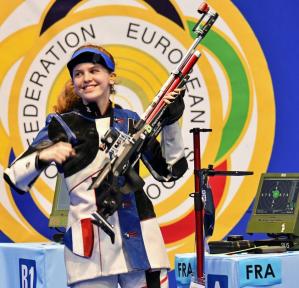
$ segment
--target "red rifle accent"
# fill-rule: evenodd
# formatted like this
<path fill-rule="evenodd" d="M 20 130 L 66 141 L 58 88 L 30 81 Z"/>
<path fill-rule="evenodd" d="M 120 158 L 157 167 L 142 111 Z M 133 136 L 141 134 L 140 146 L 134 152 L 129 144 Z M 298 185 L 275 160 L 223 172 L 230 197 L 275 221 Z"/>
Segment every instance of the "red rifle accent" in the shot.
<path fill-rule="evenodd" d="M 197 61 L 200 55 L 201 54 L 197 51 L 196 50 L 188 60 L 181 72 L 181 76 L 175 76 L 174 80 L 171 84 L 167 91 L 162 94 L 160 99 L 158 103 L 151 113 L 147 116 L 149 117 L 145 119 L 147 124 L 150 124 L 155 117 L 163 108 L 166 104 L 163 100 L 163 98 L 166 94 L 171 92 L 177 88 L 181 81 L 181 77 L 183 77 L 187 75 L 190 71 Z"/>

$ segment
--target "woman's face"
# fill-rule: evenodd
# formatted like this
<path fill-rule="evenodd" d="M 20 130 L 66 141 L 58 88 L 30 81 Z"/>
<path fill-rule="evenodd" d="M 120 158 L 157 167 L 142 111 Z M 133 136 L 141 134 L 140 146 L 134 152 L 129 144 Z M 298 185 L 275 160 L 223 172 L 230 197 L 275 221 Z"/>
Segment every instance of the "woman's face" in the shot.
<path fill-rule="evenodd" d="M 99 100 L 104 99 L 109 99 L 110 93 L 110 85 L 114 84 L 114 80 L 115 74 L 108 71 L 104 66 L 100 64 L 88 63 L 83 63 L 76 65 L 73 71 L 73 82 L 76 94 L 82 98 L 83 102 L 88 103 L 93 102 L 100 103 Z"/>

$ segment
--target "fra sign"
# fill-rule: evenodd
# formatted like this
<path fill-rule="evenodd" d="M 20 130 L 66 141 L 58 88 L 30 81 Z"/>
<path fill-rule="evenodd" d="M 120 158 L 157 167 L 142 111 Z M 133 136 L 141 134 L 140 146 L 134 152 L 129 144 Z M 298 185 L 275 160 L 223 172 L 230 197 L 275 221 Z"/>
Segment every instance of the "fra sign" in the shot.
<path fill-rule="evenodd" d="M 175 272 L 176 280 L 179 284 L 183 284 L 184 285 L 189 284 L 191 280 L 191 276 L 195 276 L 196 278 L 196 268 L 195 261 L 196 259 L 194 254 L 192 253 L 187 253 L 185 254 L 177 255 L 175 259 Z"/>
<path fill-rule="evenodd" d="M 258 259 L 245 259 L 240 262 L 240 287 L 251 286 L 264 286 L 277 284 L 281 283 L 281 263 L 280 259 L 276 258 L 260 258 Z"/>

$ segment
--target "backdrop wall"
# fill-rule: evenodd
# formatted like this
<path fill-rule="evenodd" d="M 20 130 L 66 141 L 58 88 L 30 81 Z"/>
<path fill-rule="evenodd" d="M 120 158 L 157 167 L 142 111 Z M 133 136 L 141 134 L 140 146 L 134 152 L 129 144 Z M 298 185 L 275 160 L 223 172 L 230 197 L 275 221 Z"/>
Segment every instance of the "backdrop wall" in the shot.
<path fill-rule="evenodd" d="M 273 5 L 273 1 L 213 0 L 208 2 L 220 17 L 198 49 L 202 55 L 189 80 L 185 99 L 186 109 L 181 123 L 189 169 L 184 178 L 175 183 L 163 184 L 155 182 L 146 170 L 142 168 L 142 174 L 146 181 L 145 189 L 155 206 L 170 258 L 173 259 L 175 253 L 194 251 L 194 217 L 192 200 L 188 195 L 194 190 L 193 179 L 193 160 L 191 127 L 212 128 L 214 132 L 202 136 L 202 167 L 213 164 L 216 170 L 253 170 L 255 175 L 246 177 L 212 177 L 211 181 L 216 209 L 216 224 L 213 239 L 221 239 L 231 232 L 244 234 L 250 210 L 258 185 L 260 174 L 267 171 L 276 172 L 297 172 L 298 156 L 296 152 L 298 140 L 296 120 L 297 112 L 296 85 L 299 79 L 295 69 L 298 62 L 298 35 L 296 28 L 295 12 L 298 5 L 293 1 L 285 1 L 282 6 Z M 85 42 L 103 44 L 116 57 L 118 81 L 116 102 L 141 114 L 185 53 L 192 42 L 191 29 L 198 16 L 196 11 L 200 1 L 167 0 L 93 1 L 2 1 L 0 16 L 0 64 L 0 107 L 0 172 L 31 143 L 37 132 L 43 125 L 68 77 L 65 65 L 73 51 Z M 57 170 L 51 165 L 35 184 L 30 194 L 20 197 L 0 179 L 0 242 L 48 241 L 54 233 L 47 225 L 53 199 Z"/>

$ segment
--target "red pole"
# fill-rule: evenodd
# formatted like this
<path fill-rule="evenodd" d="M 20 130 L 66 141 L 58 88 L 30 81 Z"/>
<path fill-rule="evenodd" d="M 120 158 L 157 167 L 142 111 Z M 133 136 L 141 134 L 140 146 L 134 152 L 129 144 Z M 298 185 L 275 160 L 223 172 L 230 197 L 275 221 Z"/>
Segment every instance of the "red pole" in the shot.
<path fill-rule="evenodd" d="M 204 246 L 203 223 L 203 208 L 201 188 L 200 178 L 201 162 L 200 139 L 200 128 L 195 128 L 190 131 L 193 133 L 194 155 L 194 173 L 195 189 L 194 193 L 195 213 L 195 236 L 196 244 L 197 266 L 197 276 L 199 280 L 205 278 L 203 277 L 204 263 Z"/>

